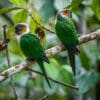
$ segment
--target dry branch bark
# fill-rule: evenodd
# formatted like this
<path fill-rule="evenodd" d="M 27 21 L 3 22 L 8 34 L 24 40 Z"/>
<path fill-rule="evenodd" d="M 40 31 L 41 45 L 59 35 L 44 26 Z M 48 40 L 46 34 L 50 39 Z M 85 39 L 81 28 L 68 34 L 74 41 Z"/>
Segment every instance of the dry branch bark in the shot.
<path fill-rule="evenodd" d="M 22 63 L 15 66 L 10 67 L 12 68 L 7 69 L 4 71 L 0 73 L 0 82 L 4 81 L 4 80 L 13 75 L 19 72 L 20 72 L 27 67 L 31 66 L 34 62 L 35 64 L 35 61 L 31 62 L 33 61 L 26 61 L 28 60 L 22 62 Z M 100 37 L 100 29 L 94 32 L 90 32 L 92 33 L 85 35 L 81 35 L 83 36 L 79 37 L 79 44 L 82 44 L 95 39 L 99 39 Z M 56 46 L 51 48 L 47 50 L 46 51 L 46 55 L 49 57 L 56 54 L 60 53 L 60 52 L 65 50 L 65 47 L 62 45 L 58 45 Z"/>

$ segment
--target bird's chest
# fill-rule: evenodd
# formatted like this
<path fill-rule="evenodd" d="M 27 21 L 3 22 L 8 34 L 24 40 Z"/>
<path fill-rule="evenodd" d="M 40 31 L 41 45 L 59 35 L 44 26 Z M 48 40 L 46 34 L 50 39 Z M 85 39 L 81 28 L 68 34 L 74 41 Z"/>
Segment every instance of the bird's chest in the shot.
<path fill-rule="evenodd" d="M 57 36 L 60 38 L 62 38 L 66 37 L 67 38 L 70 34 L 70 28 L 68 27 L 67 26 L 65 22 L 61 21 L 59 23 L 59 20 L 56 24 L 56 28 L 55 26 Z"/>

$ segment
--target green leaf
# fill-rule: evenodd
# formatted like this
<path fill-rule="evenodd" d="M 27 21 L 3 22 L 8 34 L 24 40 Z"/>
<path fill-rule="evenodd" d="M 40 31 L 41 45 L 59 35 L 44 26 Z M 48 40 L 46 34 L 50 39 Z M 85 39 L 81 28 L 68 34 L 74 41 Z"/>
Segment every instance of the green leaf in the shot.
<path fill-rule="evenodd" d="M 64 8 L 64 7 L 69 5 L 70 1 L 71 0 L 55 0 L 55 4 L 54 2 L 56 9 L 60 10 Z"/>
<path fill-rule="evenodd" d="M 30 26 L 31 33 L 32 32 L 36 34 L 36 32 L 38 37 L 39 35 L 39 37 L 42 45 L 43 47 L 46 42 L 46 32 L 42 27 L 41 29 L 41 25 L 40 27 L 31 17 Z M 41 24 L 42 22 L 41 18 L 40 18 L 38 14 L 37 16 L 37 14 L 33 12 L 32 15 L 37 22 Z M 43 34 L 41 34 L 42 32 Z M 42 35 L 42 37 L 40 36 Z M 39 31 L 40 30 L 42 31 Z"/>
<path fill-rule="evenodd" d="M 14 28 L 14 26 L 10 27 L 7 31 L 7 38 L 10 40 L 9 45 L 9 49 L 10 53 L 17 55 L 23 58 L 25 58 L 25 57 L 22 52 L 15 37 Z M 16 48 L 16 49 L 15 50 L 15 48 Z"/>
<path fill-rule="evenodd" d="M 15 14 L 14 19 L 13 20 L 15 24 L 18 23 L 22 22 L 26 22 L 26 21 L 28 17 L 28 11 L 24 9 L 25 10 L 22 10 Z"/>
<path fill-rule="evenodd" d="M 28 73 L 25 71 L 23 71 L 23 72 L 15 75 L 15 79 L 14 80 L 15 84 L 19 84 L 23 86 L 25 86 L 27 82 L 28 78 Z M 21 82 L 22 79 L 24 82 Z"/>
<path fill-rule="evenodd" d="M 31 17 L 30 25 L 30 29 L 32 32 L 36 32 L 35 31 L 38 26 L 39 25 L 35 22 L 34 21 Z M 34 12 L 32 12 L 32 15 L 35 19 L 37 21 L 41 24 L 42 22 L 41 17 L 40 19 L 39 15 Z"/>
<path fill-rule="evenodd" d="M 46 92 L 50 95 L 54 94 L 55 93 L 57 88 L 57 84 L 54 82 L 50 80 L 49 81 L 51 85 L 51 88 L 49 87 L 46 80 L 45 79 L 44 77 L 43 80 L 43 86 Z"/>
<path fill-rule="evenodd" d="M 22 6 L 26 6 L 26 0 L 9 0 L 11 3 L 16 4 Z"/>
<path fill-rule="evenodd" d="M 9 50 L 10 52 L 19 56 L 23 58 L 25 58 L 25 57 L 22 52 L 18 44 L 17 40 L 13 39 L 15 40 L 13 40 L 10 42 L 9 43 Z"/>
<path fill-rule="evenodd" d="M 80 5 L 80 3 L 84 0 L 72 0 L 72 2 L 70 3 L 71 4 L 63 8 L 66 9 L 72 9 Z"/>
<path fill-rule="evenodd" d="M 83 47 L 81 47 L 80 50 L 81 52 L 79 56 L 80 56 L 80 59 L 83 67 L 87 70 L 89 70 L 90 66 L 90 59 L 87 54 Z"/>
<path fill-rule="evenodd" d="M 10 41 L 11 40 L 15 37 L 13 37 L 14 33 L 14 27 L 13 26 L 11 27 L 7 30 L 7 37 Z"/>
<path fill-rule="evenodd" d="M 100 83 L 100 73 L 97 73 L 97 83 Z"/>
<path fill-rule="evenodd" d="M 25 0 L 26 4 L 27 3 L 31 0 Z"/>
<path fill-rule="evenodd" d="M 57 79 L 58 80 L 65 83 L 70 84 L 72 83 L 72 78 L 71 71 L 71 67 L 68 65 L 64 65 L 60 68 Z M 59 85 L 59 87 L 61 87 L 65 92 L 69 93 L 70 92 L 70 88 Z"/>
<path fill-rule="evenodd" d="M 41 14 L 44 21 L 48 21 L 50 17 L 54 16 L 56 10 L 55 9 L 54 4 L 54 0 L 45 0 L 45 2 L 42 6 L 40 11 L 40 15 Z"/>
<path fill-rule="evenodd" d="M 50 64 L 46 64 L 45 62 L 45 68 L 48 75 L 49 76 L 54 79 L 55 79 L 56 81 L 57 77 L 60 67 L 56 60 L 55 59 L 51 59 L 50 62 Z M 43 85 L 46 92 L 50 95 L 54 93 L 55 91 L 56 93 L 57 85 L 55 82 L 51 81 L 50 81 L 52 89 L 51 87 L 50 89 L 45 79 L 43 79 Z"/>
<path fill-rule="evenodd" d="M 49 87 L 47 83 L 47 82 L 43 76 L 39 75 L 37 75 L 37 80 L 33 81 L 36 83 L 34 83 L 35 87 L 38 86 L 38 87 L 41 86 L 41 82 L 42 83 L 44 90 L 50 95 L 51 95 L 56 92 L 57 86 L 58 85 L 54 82 L 50 80 L 49 80 L 52 88 Z M 50 64 L 44 63 L 45 65 L 46 72 L 48 76 L 54 79 L 56 79 L 56 78 L 58 74 L 59 66 L 55 59 L 51 59 L 50 62 Z M 38 64 L 35 64 L 34 66 L 34 70 L 37 70 L 41 72 L 41 71 Z"/>
<path fill-rule="evenodd" d="M 0 10 L 0 14 L 7 13 L 11 11 L 16 10 L 23 9 L 19 7 L 8 7 L 6 8 L 1 8 Z"/>
<path fill-rule="evenodd" d="M 100 0 L 92 0 L 92 7 L 96 16 L 99 21 L 100 21 Z"/>
<path fill-rule="evenodd" d="M 79 88 L 78 94 L 82 94 L 86 92 L 95 86 L 95 85 L 97 81 L 97 76 L 96 71 L 95 73 L 92 69 L 92 71 L 90 71 L 86 73 L 77 79 L 76 84 Z"/>

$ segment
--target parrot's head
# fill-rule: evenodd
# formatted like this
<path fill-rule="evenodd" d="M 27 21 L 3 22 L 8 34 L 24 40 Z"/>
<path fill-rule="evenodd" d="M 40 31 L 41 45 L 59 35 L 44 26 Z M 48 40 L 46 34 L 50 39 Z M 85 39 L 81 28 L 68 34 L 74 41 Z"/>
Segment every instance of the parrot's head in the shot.
<path fill-rule="evenodd" d="M 19 42 L 20 37 L 23 35 L 28 33 L 29 31 L 29 26 L 25 23 L 19 23 L 17 24 L 16 24 L 14 28 L 15 28 L 16 37 Z"/>
<path fill-rule="evenodd" d="M 59 11 L 57 15 L 57 18 L 66 18 L 67 19 L 72 18 L 72 12 L 69 10 L 68 10 L 64 9 L 66 10 Z"/>
<path fill-rule="evenodd" d="M 29 32 L 29 28 L 27 24 L 23 23 L 17 23 L 19 24 L 15 25 L 15 31 L 16 35 L 23 35 L 28 33 Z"/>

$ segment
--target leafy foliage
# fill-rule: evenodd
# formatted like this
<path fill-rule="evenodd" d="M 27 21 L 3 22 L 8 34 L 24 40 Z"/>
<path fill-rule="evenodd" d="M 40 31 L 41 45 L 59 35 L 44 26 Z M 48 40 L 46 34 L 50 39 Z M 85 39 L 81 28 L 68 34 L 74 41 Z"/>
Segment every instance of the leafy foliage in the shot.
<path fill-rule="evenodd" d="M 81 95 L 83 95 L 87 93 L 90 94 L 89 90 L 94 89 L 95 87 L 96 84 L 100 82 L 99 76 L 100 76 L 97 72 L 96 68 L 98 64 L 97 62 L 100 58 L 100 48 L 99 41 L 94 40 L 94 41 L 85 44 L 80 47 L 80 53 L 78 59 L 79 61 L 76 62 L 77 69 L 77 76 L 72 76 L 72 71 L 69 65 L 67 57 L 66 52 L 63 52 L 50 58 L 50 64 L 45 63 L 45 67 L 48 74 L 51 78 L 58 80 L 65 83 L 71 84 L 75 84 L 79 87 L 79 91 L 77 92 L 76 92 L 69 88 L 65 87 L 53 82 L 54 81 L 50 81 L 52 85 L 52 89 L 50 89 L 45 81 L 44 77 L 40 76 L 35 73 L 27 72 L 22 72 L 15 75 L 14 78 L 15 87 L 17 88 L 18 94 L 21 99 L 30 99 L 34 97 L 36 98 L 36 100 L 40 99 L 44 94 L 48 93 L 51 99 L 54 96 L 58 100 L 63 100 L 65 99 L 60 99 L 62 95 L 66 98 L 69 99 L 70 95 L 74 96 L 71 92 L 71 91 L 75 93 L 76 96 Z M 24 22 L 29 24 L 30 28 L 30 29 L 33 33 L 34 34 L 38 35 L 41 41 L 41 44 L 46 48 L 51 47 L 55 45 L 60 43 L 55 34 L 52 34 L 41 27 L 41 25 L 43 25 L 48 28 L 52 30 L 54 30 L 55 26 L 54 21 L 55 23 L 55 17 L 58 10 L 65 9 L 72 9 L 73 11 L 73 19 L 78 30 L 79 28 L 78 33 L 84 29 L 87 33 L 88 33 L 95 30 L 95 29 L 100 28 L 99 23 L 100 25 L 100 0 L 47 0 L 9 0 L 9 2 L 10 8 L 7 3 L 0 8 L 0 15 L 2 15 L 0 18 L 0 23 L 1 25 L 5 23 L 10 24 L 8 22 L 3 19 L 7 17 L 4 17 L 3 15 L 5 15 L 11 19 L 14 23 L 14 25 L 20 22 Z M 11 65 L 15 65 L 18 64 L 25 59 L 25 57 L 21 51 L 17 42 L 15 38 L 14 30 L 14 26 L 7 25 L 9 26 L 7 32 L 7 38 L 11 40 L 10 41 L 8 45 L 9 47 L 9 51 L 10 55 Z M 10 89 L 9 82 L 8 80 L 0 84 L 0 99 L 10 99 L 14 98 L 12 93 L 9 92 Z M 1 66 L 0 70 L 1 72 L 7 68 L 6 56 L 5 51 L 1 51 L 0 54 L 0 66 Z M 37 64 L 35 64 L 31 67 L 35 70 L 41 71 L 40 70 Z M 3 39 L 3 35 L 1 30 L 0 32 L 0 41 L 4 40 Z M 34 19 L 29 15 L 30 11 Z M 42 38 L 41 40 L 41 36 L 42 32 L 44 34 Z M 40 32 L 40 35 L 35 33 Z M 3 2 L 7 0 L 3 0 L 2 2 Z M 93 90 L 94 94 L 96 92 Z M 55 100 L 54 98 L 50 100 Z M 86 29 L 83 27 L 86 26 Z M 0 2 L 2 5 L 1 1 Z M 33 20 L 35 19 L 36 21 Z M 39 29 L 38 31 L 36 30 Z"/>
<path fill-rule="evenodd" d="M 41 8 L 40 12 L 44 21 L 46 21 L 51 17 L 54 15 L 55 9 L 53 3 L 54 5 L 54 0 L 47 0 L 49 1 L 46 0 L 45 1 Z M 47 10 L 47 8 L 48 8 L 48 9 Z M 43 11 L 43 12 L 42 13 L 42 11 Z M 44 18 L 45 18 L 45 19 L 44 20 Z"/>
<path fill-rule="evenodd" d="M 42 28 L 41 27 L 41 26 L 36 23 L 33 19 L 34 18 L 31 18 L 30 23 L 30 30 L 39 37 L 42 45 L 44 46 L 46 42 L 46 31 Z M 35 14 L 37 13 L 32 12 L 32 17 L 33 15 L 35 19 L 41 24 L 43 23 L 42 19 L 38 16 L 40 15 Z"/>
<path fill-rule="evenodd" d="M 28 11 L 26 10 L 22 10 L 20 11 L 14 15 L 14 16 L 13 20 L 15 24 L 18 23 L 22 22 L 26 22 L 26 21 L 28 17 Z"/>
<path fill-rule="evenodd" d="M 92 6 L 95 14 L 96 14 L 97 19 L 100 21 L 100 0 L 93 0 Z"/>
<path fill-rule="evenodd" d="M 94 71 L 90 71 L 88 72 L 80 77 L 81 78 L 78 78 L 76 83 L 79 88 L 78 94 L 82 94 L 88 91 L 89 89 L 94 87 L 97 81 L 97 76 L 95 72 Z"/>
<path fill-rule="evenodd" d="M 86 68 L 88 71 L 90 64 L 90 59 L 86 53 L 84 49 L 83 51 L 84 48 L 79 49 L 81 50 L 80 57 L 81 63 L 82 61 L 82 67 L 83 65 L 85 69 Z"/>
<path fill-rule="evenodd" d="M 73 1 L 66 7 L 63 9 L 73 9 L 81 4 L 83 0 L 77 0 L 79 1 L 75 0 L 71 0 Z"/>
<path fill-rule="evenodd" d="M 27 1 L 25 0 L 9 0 L 11 3 L 16 4 L 22 6 L 26 6 Z"/>
<path fill-rule="evenodd" d="M 7 13 L 14 10 L 23 9 L 19 7 L 7 7 L 9 8 L 4 8 L 0 9 L 0 14 Z"/>

